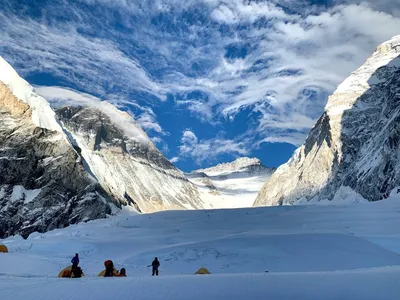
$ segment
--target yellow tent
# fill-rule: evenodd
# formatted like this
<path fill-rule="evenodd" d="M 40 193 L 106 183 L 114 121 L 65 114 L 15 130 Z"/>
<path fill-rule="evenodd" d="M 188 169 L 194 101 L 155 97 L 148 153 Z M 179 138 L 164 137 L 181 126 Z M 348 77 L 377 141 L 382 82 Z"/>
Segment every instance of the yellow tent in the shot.
<path fill-rule="evenodd" d="M 105 269 L 99 273 L 98 276 L 99 277 L 104 277 L 106 271 Z M 114 276 L 118 276 L 119 274 L 118 270 L 114 268 L 113 272 Z"/>
<path fill-rule="evenodd" d="M 0 253 L 8 253 L 8 249 L 5 245 L 1 244 L 0 245 Z"/>
<path fill-rule="evenodd" d="M 61 278 L 72 278 L 71 275 L 71 270 L 72 266 L 69 266 L 65 268 L 59 272 L 58 277 Z M 82 278 L 84 275 L 82 271 L 82 273 Z"/>
<path fill-rule="evenodd" d="M 193 274 L 211 274 L 211 272 L 209 272 L 207 268 L 201 268 L 195 273 Z"/>
<path fill-rule="evenodd" d="M 71 276 L 71 266 L 69 266 L 65 268 L 59 272 L 58 277 L 61 278 L 70 278 Z"/>

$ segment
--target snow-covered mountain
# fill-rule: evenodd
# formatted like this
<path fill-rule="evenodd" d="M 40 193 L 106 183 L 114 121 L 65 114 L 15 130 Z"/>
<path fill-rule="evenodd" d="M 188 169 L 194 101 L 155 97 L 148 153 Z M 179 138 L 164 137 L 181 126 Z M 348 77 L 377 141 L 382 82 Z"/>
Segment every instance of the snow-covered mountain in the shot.
<path fill-rule="evenodd" d="M 170 163 L 152 143 L 144 132 L 131 118 L 128 114 L 120 111 L 110 104 L 102 101 L 97 107 L 65 107 L 58 109 L 56 114 L 45 99 L 36 94 L 34 89 L 0 56 L 0 237 L 18 233 L 26 236 L 35 231 L 45 231 L 90 219 L 103 218 L 122 205 L 127 205 L 140 212 L 151 212 L 170 209 L 196 209 L 203 208 L 203 202 L 195 185 L 188 181 L 184 174 Z"/>
<path fill-rule="evenodd" d="M 199 188 L 203 200 L 207 207 L 212 208 L 227 208 L 248 207 L 252 206 L 261 187 L 274 171 L 274 169 L 265 167 L 258 158 L 250 158 L 245 157 L 239 158 L 232 162 L 219 164 L 213 167 L 205 169 L 200 169 L 185 175 Z"/>
<path fill-rule="evenodd" d="M 0 57 L 0 238 L 16 233 L 26 236 L 35 231 L 45 231 L 90 219 L 101 218 L 112 212 L 112 207 L 109 197 L 97 182 L 87 174 L 82 166 L 79 156 L 69 143 L 61 128 L 56 121 L 55 115 L 46 100 L 37 95 L 29 84 L 18 75 L 9 64 Z"/>
<path fill-rule="evenodd" d="M 311 131 L 304 145 L 297 149 L 291 159 L 279 168 L 264 185 L 257 198 L 255 205 L 280 205 L 311 201 L 352 199 L 350 201 L 372 201 L 387 198 L 391 191 L 400 185 L 400 36 L 395 36 L 390 40 L 380 45 L 369 59 L 357 70 L 340 85 L 328 101 L 325 111 Z"/>
<path fill-rule="evenodd" d="M 150 140 L 145 133 L 131 118 L 127 113 L 120 111 L 110 104 L 103 102 L 99 108 L 83 107 L 65 107 L 57 110 L 57 115 L 72 143 L 84 159 L 90 172 L 99 182 L 106 191 L 124 205 L 130 205 L 140 212 L 152 212 L 169 209 L 202 209 L 203 205 L 197 189 L 170 161 L 166 159 Z"/>

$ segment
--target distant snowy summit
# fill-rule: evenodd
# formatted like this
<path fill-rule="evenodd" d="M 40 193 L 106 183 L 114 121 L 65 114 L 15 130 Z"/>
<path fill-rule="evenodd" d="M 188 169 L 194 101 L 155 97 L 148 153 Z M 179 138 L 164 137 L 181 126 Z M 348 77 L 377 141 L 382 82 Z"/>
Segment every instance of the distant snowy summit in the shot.
<path fill-rule="evenodd" d="M 261 173 L 272 173 L 273 169 L 265 167 L 258 158 L 241 157 L 231 162 L 217 164 L 216 166 L 211 167 L 203 169 L 199 169 L 194 171 L 196 174 L 201 172 L 206 174 L 210 176 L 226 174 L 230 174 L 238 172 L 247 172 L 252 174 Z"/>
<path fill-rule="evenodd" d="M 255 158 L 241 157 L 232 162 L 224 163 L 208 168 L 196 170 L 186 174 L 186 177 L 198 187 L 200 191 L 201 197 L 206 206 L 210 208 L 227 208 L 250 207 L 252 206 L 260 189 L 267 179 L 271 176 L 275 169 L 266 167 L 261 163 L 259 159 Z"/>
<path fill-rule="evenodd" d="M 170 209 L 202 209 L 204 205 L 197 187 L 186 179 L 183 173 L 169 162 L 153 144 L 142 129 L 133 120 L 128 114 L 119 110 L 107 102 L 99 102 L 96 107 L 73 106 L 61 107 L 55 112 L 45 99 L 36 94 L 34 89 L 0 56 L 0 238 L 18 233 L 26 236 L 35 231 L 42 232 L 80 222 L 105 217 L 123 206 L 127 206 L 138 212 L 151 212 Z"/>
<path fill-rule="evenodd" d="M 400 68 L 400 35 L 380 45 L 369 59 L 346 79 L 329 98 L 325 111 L 310 132 L 304 144 L 298 149 L 287 163 L 279 167 L 264 185 L 257 198 L 255 205 L 278 205 L 326 201 L 338 203 L 345 201 L 357 202 L 362 201 L 374 201 L 387 198 L 393 191 L 397 192 L 400 185 Z"/>

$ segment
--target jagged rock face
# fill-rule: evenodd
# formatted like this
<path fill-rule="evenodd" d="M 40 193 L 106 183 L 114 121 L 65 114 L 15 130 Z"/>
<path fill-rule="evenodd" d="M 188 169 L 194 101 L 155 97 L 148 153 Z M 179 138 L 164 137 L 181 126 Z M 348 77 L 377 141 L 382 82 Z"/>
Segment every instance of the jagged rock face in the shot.
<path fill-rule="evenodd" d="M 111 213 L 111 207 L 108 203 L 108 197 L 100 186 L 87 175 L 80 162 L 79 157 L 68 142 L 62 133 L 38 127 L 31 121 L 32 109 L 28 104 L 16 98 L 8 86 L 0 82 L 0 239 L 15 234 L 20 234 L 25 237 L 35 231 L 42 232 L 86 220 L 102 218 Z"/>
<path fill-rule="evenodd" d="M 56 112 L 59 119 L 67 131 L 71 141 L 81 154 L 91 172 L 107 192 L 116 198 L 124 205 L 130 205 L 140 212 L 151 212 L 168 209 L 198 209 L 203 207 L 196 187 L 186 179 L 183 173 L 173 166 L 158 150 L 151 142 L 143 131 L 136 124 L 131 124 L 140 137 L 130 137 L 107 114 L 97 108 L 79 107 L 63 107 Z M 124 114 L 118 111 L 121 118 L 127 118 Z"/>
<path fill-rule="evenodd" d="M 298 202 L 328 200 L 336 199 L 341 192 L 346 189 L 351 189 L 369 201 L 373 201 L 386 198 L 395 187 L 400 186 L 399 168 L 400 164 L 400 36 L 396 36 L 389 41 L 379 46 L 376 51 L 362 66 L 343 82 L 329 99 L 325 111 L 311 131 L 304 145 L 299 148 L 288 162 L 277 169 L 273 176 L 265 183 L 256 200 L 255 205 L 272 205 L 293 204 Z"/>

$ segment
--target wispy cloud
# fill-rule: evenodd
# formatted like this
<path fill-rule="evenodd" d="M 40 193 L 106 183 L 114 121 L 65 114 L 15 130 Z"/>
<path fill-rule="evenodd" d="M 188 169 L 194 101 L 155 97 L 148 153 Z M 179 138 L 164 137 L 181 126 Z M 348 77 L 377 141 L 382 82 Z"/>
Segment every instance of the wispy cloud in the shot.
<path fill-rule="evenodd" d="M 180 160 L 179 157 L 172 157 L 170 160 L 171 163 L 175 163 L 179 161 Z"/>
<path fill-rule="evenodd" d="M 153 81 L 149 75 L 141 66 L 139 61 L 133 57 L 126 55 L 113 41 L 103 37 L 90 37 L 79 32 L 81 24 L 77 23 L 55 23 L 54 26 L 34 20 L 6 14 L 0 12 L 0 22 L 2 26 L 2 35 L 0 49 L 7 58 L 9 62 L 16 66 L 22 75 L 26 75 L 30 73 L 49 73 L 65 82 L 69 85 L 73 85 L 91 94 L 104 96 L 117 89 L 119 94 L 129 93 L 132 89 L 150 93 L 163 99 L 165 92 L 160 85 Z"/>
<path fill-rule="evenodd" d="M 234 155 L 243 156 L 249 153 L 248 141 L 237 141 L 229 139 L 220 138 L 216 138 L 201 140 L 199 140 L 194 132 L 188 129 L 183 132 L 181 140 L 181 144 L 179 147 L 179 153 L 181 157 L 191 157 L 199 165 L 204 162 L 211 162 L 218 158 L 221 154 L 230 154 Z M 175 157 L 174 160 L 176 163 L 180 158 Z"/>
<path fill-rule="evenodd" d="M 235 123 L 235 116 L 244 109 L 252 110 L 257 121 L 250 134 L 258 139 L 248 144 L 255 147 L 261 143 L 285 142 L 299 145 L 323 109 L 327 96 L 336 86 L 368 57 L 377 44 L 400 32 L 400 4 L 396 1 L 331 1 L 329 5 L 312 5 L 306 0 L 259 1 L 183 0 L 134 1 L 89 0 L 71 1 L 57 0 L 46 4 L 38 17 L 7 8 L 0 15 L 2 27 L 1 52 L 24 75 L 40 72 L 51 74 L 68 87 L 72 87 L 122 105 L 130 104 L 148 108 L 156 102 L 165 100 L 168 94 L 175 95 L 175 105 L 205 122 L 220 125 L 226 118 Z M 242 144 L 231 139 L 186 140 L 186 136 L 180 149 L 181 155 L 199 160 L 205 158 L 202 152 L 208 149 L 219 149 L 228 153 L 243 154 L 247 152 Z M 136 118 L 145 129 L 163 134 L 153 111 L 149 109 Z M 208 97 L 188 97 L 195 89 Z M 68 14 L 68 22 L 62 21 L 61 10 Z M 82 10 L 82 2 L 87 9 Z"/>

